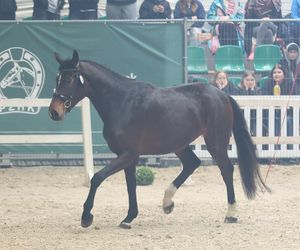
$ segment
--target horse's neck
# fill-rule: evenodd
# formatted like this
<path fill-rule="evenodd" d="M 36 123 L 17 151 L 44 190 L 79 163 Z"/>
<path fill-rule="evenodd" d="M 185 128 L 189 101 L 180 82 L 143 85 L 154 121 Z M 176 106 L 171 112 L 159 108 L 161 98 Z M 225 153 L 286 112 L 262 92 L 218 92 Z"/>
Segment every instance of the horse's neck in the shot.
<path fill-rule="evenodd" d="M 86 70 L 82 72 L 87 81 L 85 88 L 86 88 L 86 95 L 91 101 L 103 120 L 104 120 L 112 113 L 114 109 L 118 109 L 118 105 L 120 105 L 121 101 L 127 94 L 130 90 L 130 84 L 128 84 L 127 80 L 122 81 L 122 78 L 116 74 L 115 74 L 104 68 L 99 68 L 91 63 L 91 67 Z"/>

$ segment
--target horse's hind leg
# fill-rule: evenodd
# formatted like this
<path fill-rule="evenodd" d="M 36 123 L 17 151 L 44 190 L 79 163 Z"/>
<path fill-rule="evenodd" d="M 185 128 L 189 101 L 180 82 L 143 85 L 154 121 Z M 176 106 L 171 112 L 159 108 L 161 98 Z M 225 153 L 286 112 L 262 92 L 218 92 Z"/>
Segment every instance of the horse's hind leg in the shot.
<path fill-rule="evenodd" d="M 129 208 L 128 213 L 125 219 L 120 223 L 120 227 L 123 228 L 127 229 L 131 228 L 131 225 L 130 224 L 134 218 L 136 218 L 138 214 L 138 209 L 136 193 L 136 167 L 135 165 L 132 167 L 126 168 L 124 169 L 126 180 L 128 194 L 129 204 Z"/>
<path fill-rule="evenodd" d="M 181 152 L 176 152 L 176 154 L 182 163 L 183 167 L 182 171 L 170 185 L 166 190 L 164 195 L 163 202 L 163 209 L 166 214 L 168 214 L 172 212 L 174 207 L 174 203 L 172 199 L 175 194 L 177 190 L 194 171 L 201 163 L 200 159 L 196 156 L 194 152 L 191 150 L 189 146 L 180 151 Z"/>
<path fill-rule="evenodd" d="M 208 138 L 210 137 L 206 137 L 205 140 L 207 147 L 208 150 L 217 164 L 221 172 L 221 174 L 225 183 L 227 191 L 228 210 L 227 211 L 224 222 L 229 223 L 233 223 L 237 221 L 236 212 L 236 205 L 234 189 L 233 182 L 233 176 L 234 168 L 232 163 L 228 156 L 227 149 L 228 143 L 225 143 L 230 139 L 222 140 L 220 136 L 217 141 L 213 142 Z M 223 144 L 222 142 L 223 140 L 224 142 Z M 212 137 L 215 138 L 215 136 Z"/>

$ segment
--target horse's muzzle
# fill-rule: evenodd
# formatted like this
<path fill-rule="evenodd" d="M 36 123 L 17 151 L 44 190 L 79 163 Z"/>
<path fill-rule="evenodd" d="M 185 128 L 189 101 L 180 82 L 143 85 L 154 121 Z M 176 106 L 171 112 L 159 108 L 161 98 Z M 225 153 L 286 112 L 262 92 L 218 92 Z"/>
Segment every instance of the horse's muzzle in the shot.
<path fill-rule="evenodd" d="M 49 108 L 48 113 L 51 119 L 55 121 L 63 120 L 63 116 L 60 116 L 57 111 L 56 111 L 53 109 Z"/>

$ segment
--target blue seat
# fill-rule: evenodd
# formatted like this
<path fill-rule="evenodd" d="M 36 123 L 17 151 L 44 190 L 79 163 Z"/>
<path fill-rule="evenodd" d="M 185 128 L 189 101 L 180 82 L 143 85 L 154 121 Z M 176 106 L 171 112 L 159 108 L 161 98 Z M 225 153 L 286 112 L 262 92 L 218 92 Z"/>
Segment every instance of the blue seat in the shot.
<path fill-rule="evenodd" d="M 257 72 L 266 72 L 271 71 L 275 64 L 277 64 L 283 56 L 280 47 L 276 45 L 271 45 L 268 44 L 264 45 L 260 45 L 255 48 L 254 55 L 254 70 Z"/>
<path fill-rule="evenodd" d="M 189 46 L 187 52 L 188 59 L 187 57 L 188 63 L 188 74 L 201 74 L 208 73 L 208 70 L 206 57 L 204 48 L 200 47 L 193 46 Z"/>
<path fill-rule="evenodd" d="M 215 67 L 217 71 L 224 71 L 230 73 L 242 73 L 245 71 L 244 60 L 244 55 L 242 50 L 239 46 L 229 45 L 225 45 L 219 47 L 215 55 Z"/>
<path fill-rule="evenodd" d="M 233 85 L 237 86 L 241 83 L 242 77 L 238 76 L 230 76 L 232 77 L 228 77 L 229 83 L 230 81 Z"/>

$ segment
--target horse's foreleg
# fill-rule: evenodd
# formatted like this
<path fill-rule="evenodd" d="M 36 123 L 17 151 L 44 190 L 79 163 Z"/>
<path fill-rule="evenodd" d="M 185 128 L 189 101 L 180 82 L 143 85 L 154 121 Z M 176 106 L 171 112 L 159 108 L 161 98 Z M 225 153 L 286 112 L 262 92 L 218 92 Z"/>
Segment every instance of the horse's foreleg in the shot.
<path fill-rule="evenodd" d="M 136 192 L 136 177 L 135 173 L 136 171 L 136 167 L 134 166 L 132 167 L 126 168 L 124 169 L 125 173 L 127 187 L 129 203 L 129 208 L 128 213 L 125 219 L 120 223 L 120 227 L 126 229 L 131 228 L 130 222 L 131 224 L 132 220 L 136 218 L 138 214 L 138 210 Z"/>
<path fill-rule="evenodd" d="M 81 219 L 81 223 L 82 227 L 87 227 L 91 225 L 93 221 L 93 216 L 91 213 L 92 207 L 93 209 L 94 200 L 97 189 L 100 185 L 106 178 L 122 169 L 123 169 L 130 166 L 134 163 L 136 163 L 138 157 L 134 155 L 127 153 L 123 153 L 125 154 L 121 154 L 118 158 L 112 160 L 109 165 L 105 167 L 96 173 L 91 180 L 91 184 L 88 196 L 85 203 L 84 204 L 84 208 Z"/>
<path fill-rule="evenodd" d="M 183 167 L 182 171 L 181 172 L 165 191 L 163 202 L 163 209 L 166 214 L 168 214 L 172 212 L 174 207 L 174 203 L 172 199 L 175 194 L 177 190 L 184 182 L 194 171 L 201 163 L 200 159 L 199 159 L 189 147 L 187 147 L 180 152 L 176 152 L 176 154 L 182 163 Z"/>

